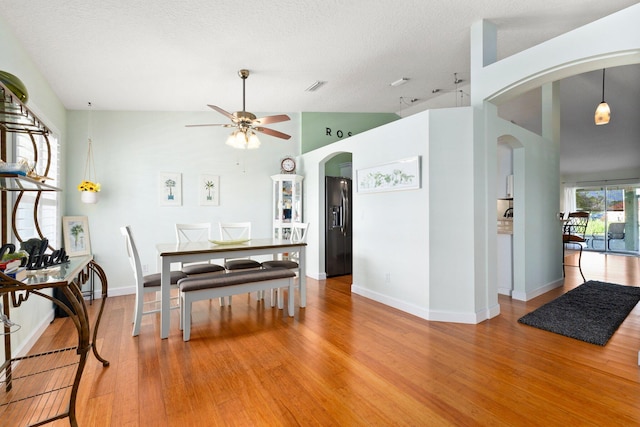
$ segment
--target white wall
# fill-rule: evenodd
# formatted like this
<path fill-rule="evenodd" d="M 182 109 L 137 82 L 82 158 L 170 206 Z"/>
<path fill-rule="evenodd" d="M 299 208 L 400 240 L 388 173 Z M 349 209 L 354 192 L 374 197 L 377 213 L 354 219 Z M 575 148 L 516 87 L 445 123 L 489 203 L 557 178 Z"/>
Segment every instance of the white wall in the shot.
<path fill-rule="evenodd" d="M 496 154 L 495 141 L 502 135 L 514 135 L 526 148 L 514 151 L 514 177 L 517 192 L 525 192 L 527 198 L 514 200 L 514 272 L 514 297 L 525 300 L 532 298 L 559 284 L 562 279 L 560 225 L 556 215 L 559 211 L 558 140 L 559 131 L 556 127 L 559 111 L 555 110 L 550 118 L 547 109 L 553 110 L 553 97 L 549 96 L 549 84 L 567 76 L 605 67 L 640 62 L 640 28 L 636 24 L 640 19 L 640 4 L 638 4 L 495 63 L 495 25 L 484 21 L 476 23 L 471 29 L 472 77 L 472 105 L 484 111 L 484 121 L 475 121 L 476 135 L 474 143 L 481 157 L 483 148 L 486 153 L 487 170 L 485 176 L 476 176 L 476 185 L 486 180 L 490 189 L 496 188 L 493 173 Z M 538 143 L 519 128 L 498 119 L 495 105 L 488 102 L 500 103 L 541 85 L 548 86 L 543 92 L 543 130 L 545 134 Z M 495 254 L 494 226 L 489 223 L 489 231 L 486 235 L 486 253 Z M 487 288 L 490 288 L 495 276 L 492 270 L 496 263 L 488 260 Z M 487 210 L 494 210 L 493 190 L 487 196 Z M 481 236 L 485 229 L 481 227 L 475 229 L 477 237 Z"/>
<path fill-rule="evenodd" d="M 109 279 L 109 294 L 116 295 L 133 292 L 133 275 L 128 263 L 124 243 L 119 227 L 131 224 L 143 265 L 147 265 L 150 273 L 158 271 L 155 244 L 175 242 L 174 223 L 207 222 L 212 224 L 212 238 L 218 238 L 218 221 L 252 221 L 252 236 L 265 237 L 271 236 L 272 184 L 271 175 L 280 173 L 280 159 L 288 154 L 296 156 L 299 152 L 299 114 L 290 114 L 292 121 L 279 124 L 277 129 L 293 136 L 287 141 L 267 136 L 259 136 L 262 144 L 258 150 L 236 150 L 224 144 L 230 130 L 219 127 L 185 128 L 186 124 L 221 122 L 224 118 L 212 111 L 194 113 L 168 112 L 116 112 L 93 110 L 91 114 L 93 147 L 97 172 L 97 179 L 101 184 L 100 200 L 96 205 L 83 204 L 75 187 L 83 180 L 87 149 L 88 111 L 70 111 L 68 115 L 69 136 L 67 154 L 69 160 L 66 172 L 68 185 L 65 191 L 67 215 L 88 215 L 92 250 Z M 182 172 L 182 206 L 161 207 L 158 200 L 160 172 Z M 220 206 L 199 206 L 197 182 L 200 173 L 208 173 L 220 176 Z M 100 106 L 94 102 L 94 110 Z"/>
<path fill-rule="evenodd" d="M 489 302 L 485 297 L 476 298 L 473 230 L 475 225 L 474 214 L 472 108 L 467 107 L 423 112 L 388 124 L 305 154 L 302 158 L 308 187 L 305 194 L 306 220 L 311 223 L 307 256 L 309 276 L 324 278 L 323 166 L 325 161 L 340 152 L 352 152 L 354 171 L 408 157 L 419 155 L 422 161 L 422 181 L 420 190 L 360 194 L 353 192 L 353 280 L 352 291 L 424 318 L 474 323 L 489 310 L 486 306 Z"/>

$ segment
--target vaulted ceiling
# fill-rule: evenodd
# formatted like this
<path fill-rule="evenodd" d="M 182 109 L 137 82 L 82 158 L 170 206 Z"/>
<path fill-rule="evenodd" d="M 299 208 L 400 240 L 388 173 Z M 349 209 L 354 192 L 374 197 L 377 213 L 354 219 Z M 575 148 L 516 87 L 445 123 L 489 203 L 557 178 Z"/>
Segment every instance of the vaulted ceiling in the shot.
<path fill-rule="evenodd" d="M 274 0 L 157 2 L 152 0 L 129 2 L 70 0 L 0 0 L 0 12 L 67 109 L 85 109 L 89 100 L 98 110 L 206 111 L 206 104 L 215 104 L 231 112 L 242 109 L 242 83 L 236 72 L 243 67 L 252 71 L 247 83 L 246 110 L 261 112 L 394 112 L 426 105 L 440 94 L 446 107 L 469 103 L 464 94 L 459 99 L 446 92 L 469 85 L 469 31 L 472 23 L 485 18 L 498 25 L 498 58 L 503 58 L 629 6 L 636 1 L 556 0 L 521 2 L 510 0 L 467 1 L 398 0 Z M 610 158 L 617 151 L 610 148 L 614 140 L 623 139 L 638 146 L 638 66 L 607 70 L 607 100 L 612 108 L 612 124 L 595 129 L 588 125 L 601 95 L 601 74 L 594 72 L 564 80 L 561 84 L 563 158 L 570 151 L 572 161 L 563 164 L 567 169 L 604 167 L 602 156 L 595 162 L 580 157 L 603 149 Z M 533 128 L 539 114 L 539 98 L 522 96 L 510 119 Z M 304 91 L 315 81 L 327 82 L 316 92 Z M 389 84 L 404 77 L 407 83 L 396 87 Z M 625 159 L 614 160 L 616 167 L 625 166 Z M 622 126 L 630 114 L 633 126 Z M 223 118 L 212 110 L 212 121 Z M 454 84 L 454 75 L 463 82 Z M 578 149 L 569 142 L 580 142 Z"/>

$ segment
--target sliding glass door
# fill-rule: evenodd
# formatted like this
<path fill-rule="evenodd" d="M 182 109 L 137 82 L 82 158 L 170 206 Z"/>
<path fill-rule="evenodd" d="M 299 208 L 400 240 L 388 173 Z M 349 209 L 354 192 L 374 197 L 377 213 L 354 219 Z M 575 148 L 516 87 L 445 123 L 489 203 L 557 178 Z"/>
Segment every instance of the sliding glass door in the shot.
<path fill-rule="evenodd" d="M 631 185 L 629 186 L 614 186 L 583 188 L 576 189 L 576 210 L 590 212 L 590 217 L 586 235 L 587 245 L 586 250 L 639 254 L 640 242 L 639 232 L 640 226 L 639 216 L 640 204 L 640 185 Z"/>

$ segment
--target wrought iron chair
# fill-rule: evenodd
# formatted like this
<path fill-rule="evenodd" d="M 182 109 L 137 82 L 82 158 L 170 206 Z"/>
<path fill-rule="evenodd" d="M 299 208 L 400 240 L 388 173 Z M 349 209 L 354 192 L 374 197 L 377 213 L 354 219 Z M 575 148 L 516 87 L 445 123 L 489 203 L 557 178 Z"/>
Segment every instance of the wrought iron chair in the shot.
<path fill-rule="evenodd" d="M 586 280 L 581 268 L 581 259 L 583 248 L 586 243 L 585 235 L 589 219 L 589 212 L 570 212 L 563 226 L 563 277 L 565 274 L 565 266 L 576 267 L 578 268 L 584 281 Z M 566 251 L 568 247 L 573 248 L 578 250 L 578 265 L 572 265 L 566 264 Z"/>

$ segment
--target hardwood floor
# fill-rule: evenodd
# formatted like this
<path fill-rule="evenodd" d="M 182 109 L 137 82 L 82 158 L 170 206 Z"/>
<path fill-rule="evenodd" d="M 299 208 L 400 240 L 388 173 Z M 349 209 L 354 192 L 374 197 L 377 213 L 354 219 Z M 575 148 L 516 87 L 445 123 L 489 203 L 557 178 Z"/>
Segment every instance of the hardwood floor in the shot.
<path fill-rule="evenodd" d="M 107 369 L 90 356 L 79 392 L 78 409 L 80 426 L 200 426 L 223 425 L 249 426 L 346 425 L 466 426 L 587 425 L 627 426 L 640 424 L 640 370 L 637 363 L 640 346 L 640 306 L 635 308 L 606 346 L 600 347 L 516 323 L 518 318 L 581 283 L 577 269 L 568 269 L 565 286 L 526 303 L 500 296 L 501 315 L 477 325 L 428 322 L 350 293 L 350 276 L 320 282 L 309 279 L 307 309 L 297 309 L 293 319 L 252 299 L 234 296 L 232 309 L 219 307 L 218 301 L 195 303 L 191 341 L 184 344 L 177 326 L 178 313 L 174 310 L 170 338 L 159 340 L 159 317 L 145 316 L 139 338 L 130 337 L 133 296 L 108 298 L 98 345 L 111 364 Z M 639 258 L 585 253 L 583 260 L 586 278 L 634 286 L 640 285 Z M 64 319 L 56 319 L 37 345 L 73 340 Z M 58 421 L 50 425 L 67 426 L 68 421 Z"/>

